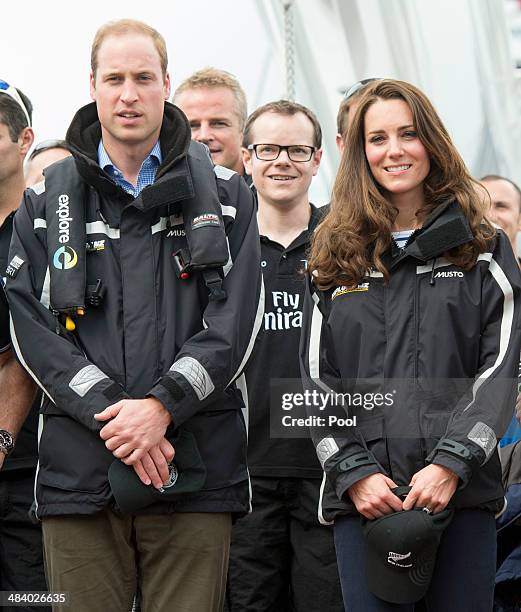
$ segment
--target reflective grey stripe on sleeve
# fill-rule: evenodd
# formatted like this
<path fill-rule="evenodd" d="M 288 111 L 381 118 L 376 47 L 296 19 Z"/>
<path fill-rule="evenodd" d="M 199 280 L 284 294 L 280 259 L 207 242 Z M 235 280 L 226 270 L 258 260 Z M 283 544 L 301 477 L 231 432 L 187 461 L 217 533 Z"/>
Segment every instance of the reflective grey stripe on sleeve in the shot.
<path fill-rule="evenodd" d="M 498 263 L 491 257 L 490 262 L 489 271 L 500 288 L 503 294 L 503 309 L 501 321 L 499 340 L 499 348 L 496 360 L 493 365 L 483 372 L 475 381 L 473 387 L 473 399 L 463 411 L 465 412 L 472 407 L 475 401 L 477 393 L 482 384 L 494 374 L 505 358 L 511 335 L 516 332 L 513 328 L 514 318 L 514 298 L 513 289 L 508 279 Z M 478 257 L 478 260 L 488 260 L 489 253 L 484 253 Z"/>
<path fill-rule="evenodd" d="M 193 357 L 186 356 L 181 358 L 171 366 L 170 371 L 180 373 L 188 381 L 200 401 L 201 401 L 207 397 L 214 391 L 215 387 L 206 369 Z"/>
<path fill-rule="evenodd" d="M 55 403 L 52 397 L 37 377 L 35 373 L 31 370 L 25 360 L 20 348 L 17 338 L 13 320 L 10 313 L 10 333 L 12 346 L 21 364 L 33 379 L 36 383 L 49 398 L 53 403 Z"/>
<path fill-rule="evenodd" d="M 314 292 L 312 296 L 314 302 L 315 302 L 312 314 L 308 355 L 309 370 L 309 374 L 314 383 L 316 384 L 328 393 L 332 393 L 332 390 L 324 383 L 320 379 L 320 350 L 321 336 L 323 317 L 318 305 L 318 298 Z"/>
<path fill-rule="evenodd" d="M 183 225 L 183 215 L 179 213 L 175 215 L 170 215 L 170 217 L 160 217 L 159 221 L 152 226 L 151 227 L 151 233 L 154 234 L 163 231 L 167 229 L 168 225 L 173 226 Z"/>
<path fill-rule="evenodd" d="M 86 234 L 103 234 L 107 236 L 112 239 L 120 239 L 120 230 L 116 228 L 109 227 L 109 225 L 102 221 L 96 221 L 94 222 L 86 223 Z"/>
<path fill-rule="evenodd" d="M 320 524 L 325 525 L 331 525 L 334 523 L 331 521 L 326 521 L 323 515 L 323 501 L 324 493 L 326 482 L 326 473 L 324 472 L 321 484 L 319 497 L 318 508 L 318 519 Z"/>
<path fill-rule="evenodd" d="M 317 443 L 316 448 L 316 453 L 319 460 L 323 468 L 325 463 L 329 458 L 333 456 L 339 451 L 339 447 L 333 437 L 329 436 L 324 438 Z"/>
<path fill-rule="evenodd" d="M 228 252 L 228 260 L 224 267 L 223 268 L 223 273 L 225 277 L 226 277 L 232 268 L 233 267 L 233 263 L 230 250 L 228 237 L 226 237 L 227 246 Z"/>
<path fill-rule="evenodd" d="M 49 267 L 47 267 L 41 294 L 40 301 L 47 309 L 50 305 L 50 274 Z"/>
<path fill-rule="evenodd" d="M 237 378 L 236 383 L 236 387 L 241 393 L 243 399 L 244 407 L 242 411 L 245 423 L 246 431 L 246 438 L 249 434 L 249 401 L 247 383 L 246 378 L 244 373 Z"/>
<path fill-rule="evenodd" d="M 454 266 L 455 264 L 442 257 L 436 258 L 434 268 L 435 270 L 443 267 Z M 431 273 L 433 268 L 432 265 L 432 259 L 425 265 L 417 266 L 416 271 L 417 274 L 422 274 Z M 483 253 L 478 256 L 478 261 L 491 261 L 492 257 L 492 253 Z"/>
<path fill-rule="evenodd" d="M 236 209 L 234 206 L 226 205 L 221 204 L 221 208 L 222 212 L 223 215 L 231 217 L 235 220 L 236 214 Z"/>
<path fill-rule="evenodd" d="M 228 168 L 219 165 L 215 165 L 214 168 L 214 172 L 218 179 L 219 178 L 225 180 L 229 180 L 236 172 Z"/>
<path fill-rule="evenodd" d="M 494 452 L 497 444 L 497 440 L 495 432 L 486 424 L 482 422 L 477 422 L 472 428 L 467 437 L 470 440 L 479 446 L 485 453 L 487 462 Z"/>
<path fill-rule="evenodd" d="M 108 379 L 108 376 L 101 371 L 97 366 L 92 364 L 80 369 L 70 382 L 69 386 L 75 393 L 81 397 L 84 397 L 91 388 L 101 380 Z"/>
<path fill-rule="evenodd" d="M 265 291 L 263 278 L 261 275 L 261 285 L 258 305 L 252 333 L 244 355 L 239 367 L 228 384 L 231 384 L 242 372 L 253 350 L 256 338 L 258 334 L 264 319 L 265 303 Z"/>
<path fill-rule="evenodd" d="M 25 360 L 20 348 L 17 338 L 13 320 L 10 314 L 10 334 L 12 347 L 25 370 L 26 370 L 36 383 L 54 404 L 54 400 L 33 371 L 29 367 Z M 44 306 L 49 307 L 49 282 L 50 284 L 49 268 L 47 267 L 45 278 L 40 301 Z"/>

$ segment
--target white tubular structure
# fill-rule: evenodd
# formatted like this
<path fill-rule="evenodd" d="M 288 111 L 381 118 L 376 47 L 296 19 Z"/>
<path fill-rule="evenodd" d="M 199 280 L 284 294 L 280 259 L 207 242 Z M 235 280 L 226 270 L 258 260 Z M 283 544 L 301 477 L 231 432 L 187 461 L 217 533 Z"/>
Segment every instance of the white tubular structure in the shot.
<path fill-rule="evenodd" d="M 328 200 L 338 161 L 334 140 L 336 131 L 335 118 L 345 88 L 360 79 L 370 77 L 388 77 L 406 80 L 420 87 L 432 100 L 472 173 L 476 176 L 496 172 L 521 183 L 521 105 L 514 61 L 512 57 L 504 0 L 438 0 L 434 2 L 419 2 L 415 0 L 294 0 L 292 5 L 295 48 L 295 99 L 315 111 L 323 127 L 325 154 L 320 172 L 312 189 L 312 199 L 321 205 Z M 284 54 L 285 38 L 283 1 L 279 0 L 258 0 L 254 5 L 270 42 L 266 50 L 266 72 L 255 97 L 249 101 L 251 109 L 265 102 L 268 82 L 279 81 L 281 97 L 285 94 Z"/>

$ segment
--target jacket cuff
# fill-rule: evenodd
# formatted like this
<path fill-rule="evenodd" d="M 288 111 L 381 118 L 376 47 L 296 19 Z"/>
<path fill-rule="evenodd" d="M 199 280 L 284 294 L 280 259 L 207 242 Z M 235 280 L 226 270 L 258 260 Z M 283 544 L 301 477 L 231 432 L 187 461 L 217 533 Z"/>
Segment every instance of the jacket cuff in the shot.
<path fill-rule="evenodd" d="M 366 477 L 378 473 L 383 473 L 383 471 L 376 462 L 373 464 L 369 464 L 346 473 L 336 478 L 334 485 L 335 490 L 337 495 L 340 500 L 346 495 L 348 490 L 352 485 Z"/>
<path fill-rule="evenodd" d="M 451 470 L 458 475 L 461 481 L 459 488 L 465 487 L 469 482 L 475 469 L 479 468 L 482 463 L 483 450 L 475 444 L 463 444 L 455 440 L 448 438 L 443 438 L 438 443 L 432 452 L 425 460 L 429 463 L 434 463 L 445 467 Z"/>
<path fill-rule="evenodd" d="M 105 376 L 97 381 L 91 388 L 88 386 L 92 380 L 85 379 L 84 383 L 87 387 L 82 388 L 80 382 L 74 385 L 68 384 L 57 389 L 53 402 L 59 412 L 69 415 L 93 432 L 99 432 L 107 423 L 95 420 L 94 415 L 100 413 L 112 404 L 130 397 L 119 384 Z M 93 370 L 89 370 L 90 374 L 97 375 Z M 87 376 L 86 367 L 82 375 Z"/>
<path fill-rule="evenodd" d="M 374 473 L 383 472 L 382 468 L 378 463 L 373 454 L 364 448 L 363 448 L 337 459 L 334 464 L 326 468 L 327 474 L 331 482 L 335 489 L 339 499 L 342 499 L 342 497 L 351 485 L 365 477 Z"/>
<path fill-rule="evenodd" d="M 151 389 L 147 395 L 154 397 L 160 401 L 169 413 L 175 426 L 178 427 L 190 418 L 199 408 L 200 402 L 195 393 L 183 377 L 175 373 L 172 375 L 166 375 L 160 378 L 156 385 Z"/>
<path fill-rule="evenodd" d="M 457 489 L 465 488 L 470 481 L 473 472 L 471 463 L 443 451 L 437 451 L 429 462 L 431 463 L 445 467 L 457 474 L 461 482 Z"/>

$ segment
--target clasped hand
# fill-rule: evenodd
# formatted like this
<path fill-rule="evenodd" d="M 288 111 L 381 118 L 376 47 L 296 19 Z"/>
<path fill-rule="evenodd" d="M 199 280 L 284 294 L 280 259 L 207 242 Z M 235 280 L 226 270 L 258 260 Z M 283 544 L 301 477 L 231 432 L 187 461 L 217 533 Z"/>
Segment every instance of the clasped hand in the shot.
<path fill-rule="evenodd" d="M 168 478 L 168 465 L 173 459 L 175 452 L 174 448 L 164 436 L 167 428 L 171 421 L 171 417 L 159 400 L 152 398 L 144 399 L 124 399 L 110 406 L 93 417 L 98 421 L 110 421 L 100 430 L 100 436 L 105 442 L 106 447 L 112 452 L 114 456 L 128 465 L 132 465 L 136 473 L 144 484 L 150 484 L 159 489 Z"/>
<path fill-rule="evenodd" d="M 397 487 L 393 480 L 380 473 L 370 475 L 354 483 L 348 490 L 349 495 L 359 513 L 367 519 L 372 520 L 397 511 L 415 508 L 426 508 L 435 513 L 440 512 L 446 507 L 456 490 L 458 483 L 458 476 L 447 468 L 435 464 L 431 464 L 414 474 L 409 484 L 412 488 L 403 502 L 391 491 Z"/>

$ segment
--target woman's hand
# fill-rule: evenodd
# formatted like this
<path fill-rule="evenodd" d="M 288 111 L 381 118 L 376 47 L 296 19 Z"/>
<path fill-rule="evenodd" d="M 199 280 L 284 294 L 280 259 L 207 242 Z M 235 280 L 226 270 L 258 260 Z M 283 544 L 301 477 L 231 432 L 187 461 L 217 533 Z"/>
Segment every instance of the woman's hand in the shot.
<path fill-rule="evenodd" d="M 354 483 L 348 490 L 349 495 L 357 510 L 361 515 L 370 520 L 378 518 L 396 511 L 402 511 L 402 501 L 390 490 L 398 486 L 392 480 L 383 474 L 377 473 L 368 476 Z"/>
<path fill-rule="evenodd" d="M 433 513 L 441 512 L 447 505 L 454 494 L 458 485 L 458 476 L 448 468 L 434 464 L 430 464 L 413 475 L 410 484 L 412 488 L 403 503 L 403 510 L 409 510 L 413 508 L 426 508 Z"/>

